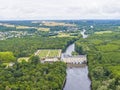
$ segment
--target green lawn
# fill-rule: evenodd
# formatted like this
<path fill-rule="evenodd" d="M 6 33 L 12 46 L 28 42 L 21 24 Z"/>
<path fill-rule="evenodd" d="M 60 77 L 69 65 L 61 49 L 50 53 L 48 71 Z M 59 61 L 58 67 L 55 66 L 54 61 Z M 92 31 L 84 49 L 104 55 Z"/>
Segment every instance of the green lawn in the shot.
<path fill-rule="evenodd" d="M 59 57 L 61 53 L 61 50 L 59 49 L 43 49 L 45 50 L 40 50 L 38 54 L 38 55 L 40 58 L 44 58 L 49 57 L 47 58 L 54 57 Z"/>
<path fill-rule="evenodd" d="M 50 50 L 50 52 L 48 56 L 49 57 L 59 57 L 59 52 L 61 51 L 57 50 Z"/>
<path fill-rule="evenodd" d="M 39 54 L 38 54 L 40 58 L 44 58 L 48 55 L 49 51 L 50 50 L 40 50 Z"/>

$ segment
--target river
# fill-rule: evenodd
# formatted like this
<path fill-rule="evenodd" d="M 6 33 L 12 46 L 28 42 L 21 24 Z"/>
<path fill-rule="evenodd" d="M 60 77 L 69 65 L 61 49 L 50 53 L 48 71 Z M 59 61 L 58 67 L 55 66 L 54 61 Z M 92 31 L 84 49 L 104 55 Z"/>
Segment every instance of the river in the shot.
<path fill-rule="evenodd" d="M 85 66 L 81 67 L 71 67 L 73 68 L 68 67 L 67 69 L 67 73 L 66 82 L 64 87 L 63 90 L 91 90 L 90 86 L 91 84 L 91 82 L 88 76 L 88 68 L 86 64 Z M 64 59 L 64 55 L 68 55 L 71 56 L 72 51 L 75 51 L 75 44 L 71 44 L 71 45 L 67 47 L 69 48 L 67 48 L 65 53 L 62 54 L 62 55 Z M 83 39 L 84 38 L 88 37 L 84 34 L 85 32 L 85 31 L 84 29 L 81 33 L 83 35 Z"/>
<path fill-rule="evenodd" d="M 82 32 L 81 30 L 81 33 L 83 38 L 87 38 L 89 36 L 85 34 L 86 30 L 84 28 Z"/>

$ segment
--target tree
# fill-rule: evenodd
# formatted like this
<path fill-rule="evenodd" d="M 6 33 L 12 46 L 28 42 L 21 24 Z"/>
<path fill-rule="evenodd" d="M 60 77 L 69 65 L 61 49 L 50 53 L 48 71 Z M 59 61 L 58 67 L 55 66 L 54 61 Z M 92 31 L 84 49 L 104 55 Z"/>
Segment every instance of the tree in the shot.
<path fill-rule="evenodd" d="M 39 56 L 31 56 L 30 59 L 31 63 L 37 64 L 40 63 L 40 60 Z"/>
<path fill-rule="evenodd" d="M 6 63 L 11 62 L 17 61 L 16 60 L 16 59 L 13 54 L 12 52 L 0 52 L 0 62 L 8 62 Z"/>

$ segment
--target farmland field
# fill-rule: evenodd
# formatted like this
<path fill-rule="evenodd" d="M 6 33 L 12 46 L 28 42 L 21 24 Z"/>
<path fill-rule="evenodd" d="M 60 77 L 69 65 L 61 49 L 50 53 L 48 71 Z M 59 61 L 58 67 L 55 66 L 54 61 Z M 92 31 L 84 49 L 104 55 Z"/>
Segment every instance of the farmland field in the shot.
<path fill-rule="evenodd" d="M 19 26 L 21 25 L 17 26 L 16 25 L 16 29 L 31 29 L 35 27 L 23 26 Z"/>
<path fill-rule="evenodd" d="M 112 31 L 98 31 L 100 32 L 95 32 L 95 34 L 101 34 L 108 33 L 112 33 Z"/>
<path fill-rule="evenodd" d="M 49 58 L 56 57 L 60 57 L 61 53 L 61 50 L 59 49 L 45 49 L 43 50 L 38 50 L 40 51 L 36 54 L 41 58 Z"/>
<path fill-rule="evenodd" d="M 46 26 L 77 26 L 74 24 L 70 24 L 57 22 L 44 22 L 43 20 L 42 24 Z"/>
<path fill-rule="evenodd" d="M 46 31 L 46 32 L 50 31 L 50 28 L 35 28 L 39 31 Z"/>

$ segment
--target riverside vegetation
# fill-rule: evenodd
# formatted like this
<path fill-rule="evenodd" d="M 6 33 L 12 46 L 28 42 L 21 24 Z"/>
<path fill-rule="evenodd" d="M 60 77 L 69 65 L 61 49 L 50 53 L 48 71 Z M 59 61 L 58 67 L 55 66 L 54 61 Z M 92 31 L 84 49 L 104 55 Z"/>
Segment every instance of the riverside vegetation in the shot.
<path fill-rule="evenodd" d="M 51 64 L 47 63 L 42 64 L 41 62 L 40 64 L 39 57 L 35 56 L 32 56 L 29 61 L 30 62 L 20 62 L 22 63 L 15 62 L 15 64 L 11 67 L 5 68 L 1 63 L 0 66 L 0 90 L 61 90 L 63 85 L 64 79 L 65 81 L 66 71 L 66 64 L 62 62 L 56 62 Z"/>
<path fill-rule="evenodd" d="M 85 39 L 81 39 L 77 41 L 75 45 L 76 45 L 76 51 L 80 54 L 87 54 L 88 60 L 89 71 L 89 75 L 92 81 L 92 90 L 120 90 L 120 33 L 118 32 L 113 32 L 115 33 L 111 33 L 99 34 L 100 35 L 96 34 L 92 35 Z"/>

